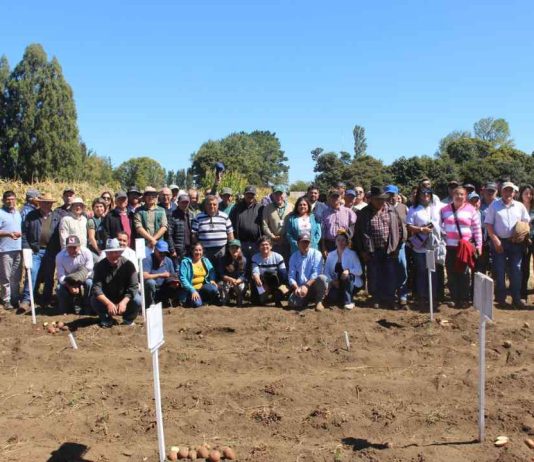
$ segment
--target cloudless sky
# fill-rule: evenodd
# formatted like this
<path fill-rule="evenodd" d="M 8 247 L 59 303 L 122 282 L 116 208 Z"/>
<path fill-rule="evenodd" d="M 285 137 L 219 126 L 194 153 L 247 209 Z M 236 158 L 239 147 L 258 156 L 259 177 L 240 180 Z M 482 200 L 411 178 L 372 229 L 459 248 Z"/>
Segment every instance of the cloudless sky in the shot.
<path fill-rule="evenodd" d="M 188 168 L 191 154 L 209 139 L 218 139 L 236 131 L 269 130 L 276 133 L 290 162 L 290 182 L 314 178 L 310 150 L 319 146 L 327 150 L 353 152 L 352 128 L 356 123 L 367 128 L 368 152 L 389 163 L 400 156 L 434 154 L 441 138 L 454 129 L 471 129 L 474 122 L 486 116 L 504 117 L 509 123 L 517 147 L 529 153 L 534 150 L 534 4 L 533 0 L 495 0 L 281 1 L 187 1 L 157 0 L 72 2 L 68 1 L 2 0 L 0 20 L 0 50 L 14 68 L 29 43 L 41 43 L 49 56 L 57 56 L 75 95 L 80 133 L 89 148 L 112 159 L 115 166 L 132 157 L 148 154 L 168 169 Z"/>

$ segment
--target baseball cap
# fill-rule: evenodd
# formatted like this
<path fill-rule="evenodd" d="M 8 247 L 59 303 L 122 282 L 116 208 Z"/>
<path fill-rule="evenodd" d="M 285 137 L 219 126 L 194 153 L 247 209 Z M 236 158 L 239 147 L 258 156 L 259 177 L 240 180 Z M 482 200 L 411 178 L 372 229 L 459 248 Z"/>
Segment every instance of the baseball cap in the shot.
<path fill-rule="evenodd" d="M 458 186 L 460 183 L 456 180 L 450 180 L 448 183 L 449 188 L 451 186 Z"/>
<path fill-rule="evenodd" d="M 115 199 L 127 198 L 127 193 L 124 191 L 118 191 L 115 195 Z"/>
<path fill-rule="evenodd" d="M 393 185 L 389 184 L 391 185 L 387 185 L 384 190 L 384 193 L 389 194 L 398 194 L 399 192 L 399 190 L 397 186 Z"/>
<path fill-rule="evenodd" d="M 469 189 L 475 190 L 476 189 L 474 185 L 469 183 L 467 183 L 463 185 L 464 188 Z"/>
<path fill-rule="evenodd" d="M 241 247 L 241 241 L 238 239 L 233 239 L 229 241 L 228 242 L 228 246 L 234 246 Z"/>
<path fill-rule="evenodd" d="M 498 189 L 498 187 L 496 183 L 494 182 L 488 182 L 487 184 L 486 182 L 485 189 L 488 190 L 497 191 Z"/>
<path fill-rule="evenodd" d="M 136 194 L 142 195 L 141 191 L 135 186 L 131 186 L 128 190 L 127 193 L 129 194 L 134 193 L 138 193 Z"/>
<path fill-rule="evenodd" d="M 171 184 L 169 187 L 170 190 L 171 188 L 171 191 L 175 189 L 179 189 L 179 186 L 175 184 Z"/>
<path fill-rule="evenodd" d="M 163 252 L 168 253 L 169 251 L 169 247 L 167 242 L 163 240 L 159 240 L 156 244 L 155 247 L 159 252 Z"/>
<path fill-rule="evenodd" d="M 143 195 L 156 195 L 158 194 L 157 190 L 154 187 L 148 186 L 144 188 Z"/>
<path fill-rule="evenodd" d="M 475 192 L 471 192 L 470 194 L 469 192 L 467 199 L 470 200 L 475 199 L 473 198 L 480 199 L 480 196 Z"/>
<path fill-rule="evenodd" d="M 509 182 L 504 182 L 502 185 L 502 189 L 508 188 L 512 188 L 513 190 L 517 192 L 518 191 L 518 187 L 512 182 L 511 182 L 507 181 Z"/>
<path fill-rule="evenodd" d="M 107 239 L 106 244 L 106 248 L 103 252 L 123 252 L 125 249 L 121 247 L 119 242 L 118 239 L 114 238 L 112 239 Z"/>
<path fill-rule="evenodd" d="M 31 189 L 26 192 L 26 199 L 35 199 L 39 197 L 40 196 L 40 192 L 37 190 L 35 189 Z"/>
<path fill-rule="evenodd" d="M 337 189 L 333 189 L 329 190 L 328 196 L 331 197 L 336 196 L 340 196 L 340 191 Z"/>
<path fill-rule="evenodd" d="M 223 187 L 220 194 L 221 196 L 226 195 L 233 195 L 233 192 L 231 188 L 227 187 L 224 188 Z"/>
<path fill-rule="evenodd" d="M 245 187 L 244 194 L 246 194 L 250 193 L 255 195 L 256 193 L 256 187 L 251 185 L 249 185 Z"/>
<path fill-rule="evenodd" d="M 81 245 L 79 237 L 75 235 L 69 235 L 66 239 L 66 247 L 76 247 Z"/>
<path fill-rule="evenodd" d="M 350 195 L 354 197 L 356 197 L 356 192 L 352 189 L 348 189 L 350 190 L 345 191 L 345 195 Z"/>
<path fill-rule="evenodd" d="M 180 194 L 178 197 L 178 202 L 180 202 L 185 201 L 190 202 L 190 198 L 188 194 Z"/>
<path fill-rule="evenodd" d="M 283 193 L 287 191 L 286 190 L 284 186 L 279 184 L 273 187 L 273 192 L 279 192 Z"/>
<path fill-rule="evenodd" d="M 298 241 L 306 241 L 311 242 L 311 237 L 309 233 L 308 232 L 304 232 L 298 236 Z"/>
<path fill-rule="evenodd" d="M 73 188 L 69 187 L 68 187 L 63 190 L 63 194 L 67 193 L 71 193 L 74 194 L 75 192 Z"/>

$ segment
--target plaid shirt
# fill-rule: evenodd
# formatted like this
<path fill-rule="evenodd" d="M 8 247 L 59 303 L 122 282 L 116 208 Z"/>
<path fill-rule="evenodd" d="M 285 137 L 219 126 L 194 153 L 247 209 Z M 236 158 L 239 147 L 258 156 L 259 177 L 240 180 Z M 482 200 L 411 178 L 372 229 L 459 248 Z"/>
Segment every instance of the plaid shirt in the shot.
<path fill-rule="evenodd" d="M 370 235 L 375 249 L 380 249 L 388 247 L 388 242 L 390 230 L 390 217 L 388 207 L 384 207 L 384 208 L 373 215 L 370 221 Z"/>

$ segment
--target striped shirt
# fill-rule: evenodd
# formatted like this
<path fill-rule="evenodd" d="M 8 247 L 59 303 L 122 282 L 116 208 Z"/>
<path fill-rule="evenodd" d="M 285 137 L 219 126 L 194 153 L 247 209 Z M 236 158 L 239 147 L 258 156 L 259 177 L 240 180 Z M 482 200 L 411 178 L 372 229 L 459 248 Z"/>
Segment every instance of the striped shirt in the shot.
<path fill-rule="evenodd" d="M 223 247 L 227 244 L 228 234 L 233 232 L 232 224 L 227 214 L 223 212 L 219 211 L 213 217 L 204 212 L 198 214 L 191 222 L 192 233 L 195 234 L 204 247 L 211 248 Z"/>
<path fill-rule="evenodd" d="M 480 217 L 479 213 L 470 203 L 466 203 L 456 210 L 456 216 L 463 240 L 474 240 L 476 248 L 479 249 L 482 247 L 482 235 Z M 448 204 L 441 209 L 442 230 L 446 236 L 446 245 L 454 247 L 458 246 L 460 238 L 452 208 L 452 204 Z"/>
<path fill-rule="evenodd" d="M 256 253 L 252 258 L 252 274 L 262 275 L 266 272 L 270 272 L 275 273 L 280 270 L 284 271 L 286 268 L 283 258 L 279 253 L 275 252 L 271 252 L 268 257 L 264 258 L 261 255 L 261 253 Z"/>

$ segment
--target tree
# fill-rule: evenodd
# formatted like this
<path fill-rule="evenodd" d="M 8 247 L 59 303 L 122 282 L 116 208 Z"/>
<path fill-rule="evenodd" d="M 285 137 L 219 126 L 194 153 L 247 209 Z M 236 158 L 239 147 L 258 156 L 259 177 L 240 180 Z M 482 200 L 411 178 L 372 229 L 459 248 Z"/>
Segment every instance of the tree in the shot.
<path fill-rule="evenodd" d="M 7 158 L 7 123 L 6 119 L 7 115 L 6 110 L 6 105 L 7 87 L 10 71 L 7 58 L 4 54 L 0 59 L 0 159 Z M 0 170 L 0 177 L 5 176 L 3 170 Z M 0 166 L 3 164 L 0 160 Z"/>
<path fill-rule="evenodd" d="M 210 140 L 203 144 L 196 153 L 192 154 L 192 170 L 196 184 L 200 185 L 208 172 L 213 170 L 216 162 L 223 162 L 228 170 L 233 170 L 239 172 L 250 183 L 263 186 L 276 183 L 287 183 L 288 166 L 283 162 L 287 161 L 276 134 L 266 131 L 255 131 L 251 133 L 241 132 L 232 134 L 220 140 Z"/>
<path fill-rule="evenodd" d="M 456 163 L 459 164 L 473 160 L 478 160 L 489 156 L 493 151 L 493 147 L 489 142 L 476 138 L 461 138 L 448 144 L 445 151 L 447 156 Z"/>
<path fill-rule="evenodd" d="M 298 192 L 307 191 L 308 186 L 309 188 L 310 183 L 302 180 L 297 180 L 290 185 L 289 190 L 290 191 L 294 191 Z"/>
<path fill-rule="evenodd" d="M 101 157 L 95 152 L 87 148 L 86 144 L 82 141 L 80 145 L 82 156 L 83 169 L 80 169 L 77 180 L 99 185 L 105 185 L 111 187 L 119 186 L 113 174 L 113 170 L 110 157 Z"/>
<path fill-rule="evenodd" d="M 162 186 L 165 180 L 165 171 L 157 161 L 148 157 L 136 157 L 128 160 L 124 162 L 115 170 L 114 175 L 115 179 L 121 184 L 121 187 L 125 189 L 134 185 L 143 190 L 147 186 L 158 188 Z"/>
<path fill-rule="evenodd" d="M 194 181 L 193 176 L 191 172 L 191 169 L 181 169 L 176 172 L 175 179 L 176 183 L 181 189 L 186 190 L 193 187 L 194 185 Z"/>
<path fill-rule="evenodd" d="M 440 140 L 439 145 L 439 154 L 445 153 L 447 148 L 449 144 L 460 139 L 467 138 L 471 138 L 471 133 L 467 131 L 457 130 L 451 132 Z"/>
<path fill-rule="evenodd" d="M 508 122 L 504 118 L 495 119 L 491 117 L 483 118 L 474 124 L 473 130 L 476 138 L 488 142 L 494 147 L 498 147 L 505 146 L 512 147 L 514 143 L 510 136 L 510 131 Z"/>
<path fill-rule="evenodd" d="M 61 66 L 55 56 L 49 63 L 43 47 L 37 43 L 27 47 L 21 61 L 13 70 L 8 79 L 5 100 L 6 149 L 0 160 L 0 165 L 4 176 L 29 182 L 49 178 L 68 180 L 74 179 L 79 174 L 82 160 L 82 154 L 80 149 L 76 110 L 72 90 L 63 77 Z"/>
<path fill-rule="evenodd" d="M 354 144 L 354 157 L 356 158 L 364 156 L 366 154 L 367 146 L 365 131 L 365 128 L 356 124 L 353 130 Z"/>

